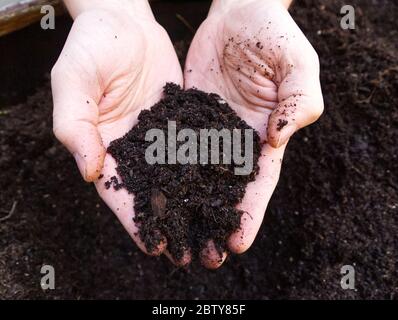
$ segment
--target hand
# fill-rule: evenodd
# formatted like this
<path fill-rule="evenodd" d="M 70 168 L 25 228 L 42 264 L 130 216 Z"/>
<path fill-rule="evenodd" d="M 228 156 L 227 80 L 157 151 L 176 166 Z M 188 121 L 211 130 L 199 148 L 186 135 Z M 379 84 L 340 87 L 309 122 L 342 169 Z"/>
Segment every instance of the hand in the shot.
<path fill-rule="evenodd" d="M 319 78 L 319 61 L 316 53 L 287 11 L 289 0 L 280 1 L 274 0 L 215 0 L 208 16 L 197 32 L 189 50 L 185 70 L 185 88 L 195 87 L 205 91 L 217 93 L 226 100 L 242 119 L 259 132 L 261 139 L 265 142 L 259 162 L 260 171 L 255 181 L 248 185 L 244 199 L 238 206 L 244 213 L 241 220 L 241 229 L 232 235 L 228 242 L 229 249 L 236 253 L 242 253 L 251 246 L 261 225 L 267 205 L 277 183 L 285 147 L 291 135 L 299 129 L 316 121 L 323 111 L 323 101 Z M 218 268 L 226 257 L 225 252 L 221 262 L 211 243 L 209 249 L 202 253 L 202 261 L 208 268 Z"/>
<path fill-rule="evenodd" d="M 78 1 L 71 0 L 65 2 L 75 20 L 63 50 L 51 73 L 54 105 L 54 134 L 69 150 L 74 156 L 81 173 L 86 181 L 94 182 L 101 197 L 113 211 L 140 248 L 145 252 L 145 246 L 139 239 L 137 226 L 133 222 L 134 213 L 132 209 L 134 197 L 122 189 L 116 192 L 112 188 L 106 190 L 103 183 L 113 176 L 117 176 L 115 169 L 116 165 L 114 160 L 106 151 L 107 146 L 113 140 L 121 137 L 133 127 L 141 110 L 150 107 L 160 99 L 166 82 L 173 82 L 182 85 L 182 72 L 175 52 L 167 33 L 155 20 L 146 0 L 106 0 Z M 165 249 L 166 243 L 164 242 L 151 254 L 158 255 Z M 101 173 L 104 177 L 98 180 Z"/>

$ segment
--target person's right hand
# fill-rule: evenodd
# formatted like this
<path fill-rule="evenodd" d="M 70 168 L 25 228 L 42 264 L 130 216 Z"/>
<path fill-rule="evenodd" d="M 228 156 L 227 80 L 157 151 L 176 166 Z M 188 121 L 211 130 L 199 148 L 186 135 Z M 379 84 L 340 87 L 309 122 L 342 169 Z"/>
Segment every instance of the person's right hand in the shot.
<path fill-rule="evenodd" d="M 83 178 L 89 182 L 94 182 L 101 197 L 113 211 L 140 248 L 145 251 L 145 247 L 138 235 L 138 229 L 134 222 L 133 197 L 124 188 L 116 192 L 111 188 L 107 191 L 103 183 L 113 176 L 117 176 L 115 160 L 105 151 L 111 141 L 121 137 L 133 127 L 141 110 L 150 107 L 161 98 L 164 85 L 168 82 L 173 82 L 182 86 L 183 80 L 181 68 L 173 46 L 166 32 L 155 20 L 147 0 L 98 0 L 86 1 L 70 0 L 65 2 L 75 20 L 62 52 L 51 73 L 52 87 L 54 104 L 53 129 L 56 136 L 74 156 Z M 167 245 L 165 240 L 151 255 L 160 255 Z M 98 180 L 101 173 L 103 178 Z"/>

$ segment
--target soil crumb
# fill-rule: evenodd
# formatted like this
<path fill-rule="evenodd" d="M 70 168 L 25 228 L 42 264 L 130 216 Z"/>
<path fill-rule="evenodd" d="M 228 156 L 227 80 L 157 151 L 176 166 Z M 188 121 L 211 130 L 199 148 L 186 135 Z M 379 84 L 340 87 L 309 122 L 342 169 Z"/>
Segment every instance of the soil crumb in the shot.
<path fill-rule="evenodd" d="M 191 252 L 194 257 L 207 246 L 208 240 L 213 240 L 219 254 L 226 249 L 226 241 L 232 232 L 236 231 L 240 226 L 241 211 L 235 207 L 243 198 L 246 185 L 254 179 L 259 169 L 257 163 L 261 148 L 259 136 L 245 121 L 241 120 L 225 101 L 215 94 L 210 94 L 194 89 L 184 91 L 177 85 L 169 83 L 164 87 L 164 98 L 150 109 L 142 111 L 138 118 L 138 124 L 123 137 L 112 142 L 107 150 L 117 161 L 117 171 L 123 183 L 115 183 L 114 179 L 106 185 L 122 186 L 135 195 L 134 207 L 135 213 L 134 222 L 139 225 L 141 238 L 150 252 L 166 237 L 168 250 L 177 261 L 182 258 L 185 252 Z M 172 163 L 170 154 L 171 145 L 166 146 L 167 161 L 153 163 L 146 158 L 146 152 L 150 146 L 159 141 L 146 141 L 146 134 L 152 129 L 162 130 L 166 144 L 173 135 L 169 130 L 170 121 L 174 122 L 177 134 L 183 129 L 191 129 L 196 136 L 194 147 L 197 153 L 197 160 L 182 165 L 180 160 Z M 235 169 L 243 167 L 231 153 L 233 143 L 230 151 L 224 146 L 224 135 L 212 147 L 213 137 L 202 140 L 203 129 L 220 131 L 226 128 L 232 140 L 236 132 L 240 140 L 240 156 L 246 151 L 246 129 L 250 132 L 253 139 L 253 147 L 249 155 L 253 160 L 253 164 L 247 175 L 237 175 Z M 192 140 L 186 137 L 175 142 L 176 151 L 180 152 L 183 146 L 191 145 Z M 200 160 L 203 155 L 203 144 L 207 147 L 207 163 Z M 220 151 L 215 162 L 212 157 L 215 145 Z M 226 154 L 231 154 L 230 160 L 223 161 Z M 156 150 L 154 155 L 159 156 Z"/>
<path fill-rule="evenodd" d="M 281 131 L 288 123 L 288 121 L 283 119 L 279 119 L 278 122 L 277 127 L 277 131 Z"/>

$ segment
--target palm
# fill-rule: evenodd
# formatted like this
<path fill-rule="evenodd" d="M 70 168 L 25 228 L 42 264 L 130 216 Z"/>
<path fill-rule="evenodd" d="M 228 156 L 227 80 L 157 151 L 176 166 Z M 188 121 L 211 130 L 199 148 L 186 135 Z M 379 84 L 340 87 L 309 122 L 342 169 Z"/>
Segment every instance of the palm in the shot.
<path fill-rule="evenodd" d="M 150 107 L 161 98 L 163 87 L 167 81 L 182 84 L 182 72 L 176 55 L 167 33 L 152 17 L 135 18 L 119 12 L 115 14 L 104 10 L 85 12 L 76 19 L 58 63 L 63 67 L 62 75 L 71 86 L 76 86 L 85 92 L 85 96 L 76 98 L 84 101 L 84 106 L 79 106 L 87 109 L 82 126 L 90 122 L 95 123 L 104 147 L 108 146 L 111 141 L 122 136 L 133 127 L 141 110 Z M 110 155 L 106 153 L 101 174 L 105 177 L 95 182 L 96 187 L 100 195 L 107 204 L 116 214 L 121 222 L 140 247 L 145 250 L 137 235 L 137 228 L 133 223 L 133 217 L 134 213 L 132 209 L 133 195 L 129 195 L 124 189 L 115 192 L 113 188 L 106 189 L 103 183 L 111 177 L 117 176 L 115 169 L 116 163 Z M 97 159 L 89 159 L 88 163 L 98 163 Z M 86 157 L 97 154 L 94 152 L 89 152 Z"/>
<path fill-rule="evenodd" d="M 231 106 L 241 118 L 258 131 L 262 140 L 266 142 L 269 137 L 268 127 L 270 116 L 280 101 L 285 99 L 286 93 L 292 90 L 288 82 L 290 69 L 295 61 L 294 55 L 290 59 L 287 53 L 288 47 L 298 41 L 309 43 L 282 6 L 267 5 L 258 1 L 242 1 L 240 6 L 227 12 L 211 14 L 200 27 L 193 41 L 188 56 L 185 71 L 185 87 L 196 87 L 205 91 L 216 92 L 229 102 Z M 260 226 L 266 207 L 276 185 L 278 179 L 285 146 L 275 149 L 265 142 L 260 160 L 260 172 L 255 182 L 251 183 L 247 188 L 245 197 L 239 206 L 245 213 L 242 217 L 241 230 L 231 237 L 229 243 L 231 250 L 239 253 L 245 251 L 252 243 Z"/>
<path fill-rule="evenodd" d="M 243 118 L 265 138 L 268 118 L 278 103 L 281 94 L 279 88 L 282 81 L 288 74 L 296 57 L 286 57 L 286 53 L 293 44 L 297 44 L 297 48 L 306 51 L 313 49 L 303 45 L 302 41 L 308 42 L 286 11 L 281 6 L 252 0 L 241 1 L 241 5 L 227 12 L 210 15 L 201 26 L 196 34 L 190 49 L 185 70 L 185 86 L 190 87 L 194 86 L 204 90 L 218 93 L 226 99 L 239 115 Z M 289 86 L 283 82 L 283 87 Z"/>
<path fill-rule="evenodd" d="M 252 243 L 260 226 L 266 207 L 277 182 L 286 142 L 294 131 L 315 121 L 324 109 L 319 80 L 319 63 L 316 53 L 282 5 L 272 1 L 242 0 L 213 2 L 221 5 L 209 15 L 198 31 L 188 54 L 185 75 L 185 88 L 196 87 L 205 91 L 217 93 L 227 100 L 241 118 L 256 129 L 265 143 L 259 161 L 260 171 L 255 181 L 248 185 L 245 196 L 239 207 L 245 212 L 242 217 L 241 230 L 231 236 L 229 246 L 232 251 L 240 253 L 246 250 Z M 114 212 L 141 249 L 146 250 L 138 236 L 138 228 L 133 222 L 134 213 L 131 206 L 135 198 L 122 189 L 117 192 L 104 186 L 104 182 L 116 175 L 114 159 L 104 152 L 111 141 L 120 137 L 133 127 L 141 110 L 149 107 L 161 98 L 162 89 L 166 82 L 173 82 L 182 85 L 183 79 L 178 60 L 167 34 L 156 22 L 146 2 L 129 2 L 125 4 L 130 9 L 125 11 L 109 2 L 101 2 L 103 10 L 92 6 L 78 14 L 63 50 L 52 72 L 52 86 L 54 105 L 54 133 L 75 157 L 79 168 L 86 181 L 94 181 L 100 195 Z M 211 269 L 222 264 L 210 241 L 202 261 Z M 280 130 L 277 122 L 282 120 L 289 125 Z M 190 258 L 188 253 L 180 263 L 188 263 Z M 161 253 L 167 243 L 162 243 L 157 253 Z M 96 180 L 102 172 L 104 179 Z"/>

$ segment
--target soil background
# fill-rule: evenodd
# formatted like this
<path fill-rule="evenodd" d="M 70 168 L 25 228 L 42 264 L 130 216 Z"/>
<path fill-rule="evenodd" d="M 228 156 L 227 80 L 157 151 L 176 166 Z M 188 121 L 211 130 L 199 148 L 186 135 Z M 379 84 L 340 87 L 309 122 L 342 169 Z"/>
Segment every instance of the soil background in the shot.
<path fill-rule="evenodd" d="M 37 24 L 0 39 L 0 205 L 0 219 L 5 216 L 16 201 L 15 211 L 9 219 L 0 222 L 0 298 L 71 299 L 302 299 L 398 299 L 398 158 L 398 34 L 397 30 L 398 4 L 385 0 L 352 1 L 356 11 L 356 30 L 342 30 L 339 25 L 341 1 L 302 0 L 297 2 L 290 11 L 318 52 L 321 60 L 321 77 L 325 102 L 325 113 L 317 123 L 302 130 L 292 138 L 287 150 L 279 183 L 267 211 L 264 223 L 252 248 L 242 256 L 233 256 L 217 271 L 206 270 L 196 264 L 186 269 L 176 269 L 165 257 L 151 258 L 140 252 L 111 212 L 100 200 L 93 187 L 83 182 L 71 156 L 54 138 L 52 132 L 52 105 L 48 74 L 61 49 L 72 22 L 66 15 L 56 19 L 56 30 L 43 32 Z M 209 5 L 208 1 L 155 1 L 153 6 L 157 19 L 168 29 L 182 61 L 193 33 L 175 15 L 180 14 L 196 29 L 205 16 Z M 40 287 L 40 268 L 44 264 L 55 266 L 56 290 L 42 291 Z M 354 265 L 356 272 L 356 290 L 343 290 L 340 285 L 342 265 Z"/>

